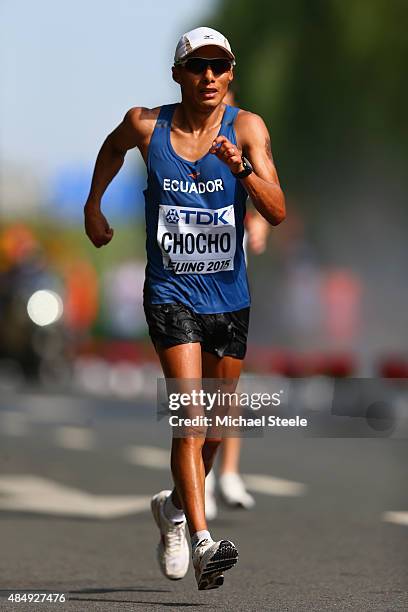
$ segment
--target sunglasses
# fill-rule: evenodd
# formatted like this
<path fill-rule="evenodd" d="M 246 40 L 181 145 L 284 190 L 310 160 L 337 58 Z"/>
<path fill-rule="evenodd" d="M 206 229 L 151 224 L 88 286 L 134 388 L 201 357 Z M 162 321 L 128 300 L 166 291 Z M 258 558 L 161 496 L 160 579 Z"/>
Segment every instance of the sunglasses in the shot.
<path fill-rule="evenodd" d="M 206 71 L 207 67 L 209 66 L 216 77 L 226 72 L 228 72 L 235 63 L 231 60 L 226 58 L 216 58 L 210 59 L 206 58 L 194 57 L 177 63 L 180 65 L 183 65 L 187 71 L 193 74 L 197 75 L 201 74 Z"/>

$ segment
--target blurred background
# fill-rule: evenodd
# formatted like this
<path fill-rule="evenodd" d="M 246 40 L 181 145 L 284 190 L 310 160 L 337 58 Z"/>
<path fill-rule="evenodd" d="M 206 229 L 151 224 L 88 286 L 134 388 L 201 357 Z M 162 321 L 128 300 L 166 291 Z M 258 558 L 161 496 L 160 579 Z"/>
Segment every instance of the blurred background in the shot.
<path fill-rule="evenodd" d="M 103 210 L 116 232 L 108 248 L 94 249 L 83 230 L 83 206 L 89 189 L 94 161 L 105 136 L 120 122 L 127 109 L 135 105 L 154 106 L 180 99 L 170 71 L 175 44 L 184 31 L 206 23 L 227 34 L 237 57 L 234 86 L 238 105 L 262 115 L 270 130 L 274 158 L 287 199 L 288 216 L 284 224 L 272 229 L 265 254 L 248 257 L 253 306 L 247 370 L 266 373 L 276 371 L 296 377 L 314 373 L 367 376 L 382 374 L 406 375 L 407 287 L 404 262 L 407 258 L 405 190 L 408 131 L 404 102 L 406 89 L 404 70 L 408 48 L 405 30 L 408 8 L 403 0 L 349 3 L 333 0 L 292 0 L 288 3 L 260 0 L 250 3 L 238 0 L 176 1 L 170 14 L 165 2 L 86 2 L 56 3 L 46 0 L 33 4 L 3 0 L 1 7 L 0 190 L 1 212 L 0 245 L 0 374 L 2 385 L 14 387 L 29 381 L 44 384 L 83 385 L 85 368 L 108 370 L 119 363 L 134 371 L 156 360 L 147 337 L 141 301 L 145 261 L 143 193 L 146 172 L 138 151 L 129 152 L 124 166 L 105 194 Z"/>
<path fill-rule="evenodd" d="M 407 0 L 286 0 L 172 0 L 105 0 L 35 1 L 0 0 L 0 384 L 0 607 L 7 610 L 10 589 L 66 593 L 83 604 L 59 604 L 62 609 L 123 610 L 132 601 L 145 610 L 208 608 L 208 593 L 198 593 L 192 576 L 171 585 L 158 573 L 154 554 L 157 538 L 149 510 L 151 494 L 170 486 L 168 425 L 157 416 L 156 381 L 161 372 L 147 333 L 142 307 L 145 254 L 144 205 L 145 167 L 137 151 L 128 152 L 124 166 L 106 192 L 101 208 L 116 232 L 110 244 L 97 250 L 84 234 L 83 212 L 96 156 L 104 140 L 132 106 L 155 106 L 180 100 L 178 88 L 171 78 L 172 57 L 180 35 L 203 24 L 225 32 L 237 57 L 234 85 L 237 104 L 264 117 L 270 131 L 273 154 L 287 202 L 287 220 L 271 231 L 264 253 L 247 255 L 253 305 L 245 373 L 258 391 L 269 384 L 298 389 L 290 408 L 297 413 L 304 407 L 312 416 L 333 406 L 328 423 L 319 433 L 275 430 L 242 441 L 241 477 L 257 503 L 253 513 L 222 507 L 210 526 L 215 537 L 231 537 L 238 545 L 242 560 L 217 595 L 217 608 L 228 610 L 408 610 L 407 389 L 397 381 L 385 404 L 363 396 L 364 385 L 352 386 L 352 377 L 367 377 L 367 387 L 390 383 L 374 377 L 408 378 L 407 183 L 408 124 L 406 120 Z"/>

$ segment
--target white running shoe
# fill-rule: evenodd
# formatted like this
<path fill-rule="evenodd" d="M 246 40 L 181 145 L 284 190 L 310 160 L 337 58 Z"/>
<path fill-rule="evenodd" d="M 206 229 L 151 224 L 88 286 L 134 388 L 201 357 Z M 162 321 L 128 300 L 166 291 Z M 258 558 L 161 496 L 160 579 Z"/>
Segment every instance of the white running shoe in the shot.
<path fill-rule="evenodd" d="M 217 588 L 223 585 L 224 579 L 223 572 L 233 567 L 236 563 L 238 559 L 238 552 L 234 544 L 227 540 L 222 540 L 217 542 L 207 539 L 203 539 L 196 547 L 193 554 L 193 563 L 195 570 L 195 575 L 199 590 L 207 590 Z"/>
<path fill-rule="evenodd" d="M 217 507 L 215 495 L 215 477 L 212 469 L 206 477 L 205 482 L 205 515 L 208 522 L 216 518 L 217 514 Z"/>
<path fill-rule="evenodd" d="M 172 580 L 177 580 L 183 578 L 186 574 L 188 570 L 190 555 L 190 548 L 186 536 L 186 519 L 179 523 L 175 523 L 167 519 L 163 511 L 163 507 L 167 497 L 171 494 L 171 490 L 163 490 L 151 498 L 151 508 L 154 519 L 160 530 L 161 538 L 157 548 L 157 556 L 161 570 L 166 577 Z"/>
<path fill-rule="evenodd" d="M 238 473 L 228 472 L 227 473 L 221 474 L 219 478 L 219 488 L 223 499 L 227 505 L 234 507 L 240 507 L 246 509 L 252 509 L 255 505 L 255 500 L 246 490 L 242 479 Z"/>

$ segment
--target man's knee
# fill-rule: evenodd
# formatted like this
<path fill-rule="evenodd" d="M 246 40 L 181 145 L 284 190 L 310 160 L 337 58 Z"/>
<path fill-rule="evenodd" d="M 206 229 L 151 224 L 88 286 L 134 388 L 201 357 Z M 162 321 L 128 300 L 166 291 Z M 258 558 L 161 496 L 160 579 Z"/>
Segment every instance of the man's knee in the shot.
<path fill-rule="evenodd" d="M 205 432 L 199 431 L 190 432 L 190 434 L 182 437 L 173 437 L 173 449 L 177 448 L 175 449 L 201 450 L 204 444 L 205 440 Z"/>

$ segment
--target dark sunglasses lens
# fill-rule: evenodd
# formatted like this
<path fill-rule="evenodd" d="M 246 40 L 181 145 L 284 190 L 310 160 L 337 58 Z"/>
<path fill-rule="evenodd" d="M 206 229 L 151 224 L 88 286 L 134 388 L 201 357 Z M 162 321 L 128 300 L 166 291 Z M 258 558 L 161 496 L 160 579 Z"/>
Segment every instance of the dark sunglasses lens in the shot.
<path fill-rule="evenodd" d="M 185 67 L 188 71 L 194 74 L 199 74 L 205 71 L 206 68 L 208 64 L 206 61 L 200 58 L 191 58 L 186 62 Z"/>
<path fill-rule="evenodd" d="M 230 70 L 231 66 L 231 64 L 229 60 L 225 59 L 214 59 L 210 64 L 212 70 L 214 74 L 221 74 L 226 72 Z"/>
<path fill-rule="evenodd" d="M 188 71 L 194 74 L 200 74 L 204 72 L 209 65 L 215 75 L 219 75 L 230 70 L 231 64 L 228 59 L 220 59 L 208 60 L 201 58 L 191 58 L 186 62 L 185 66 Z"/>

